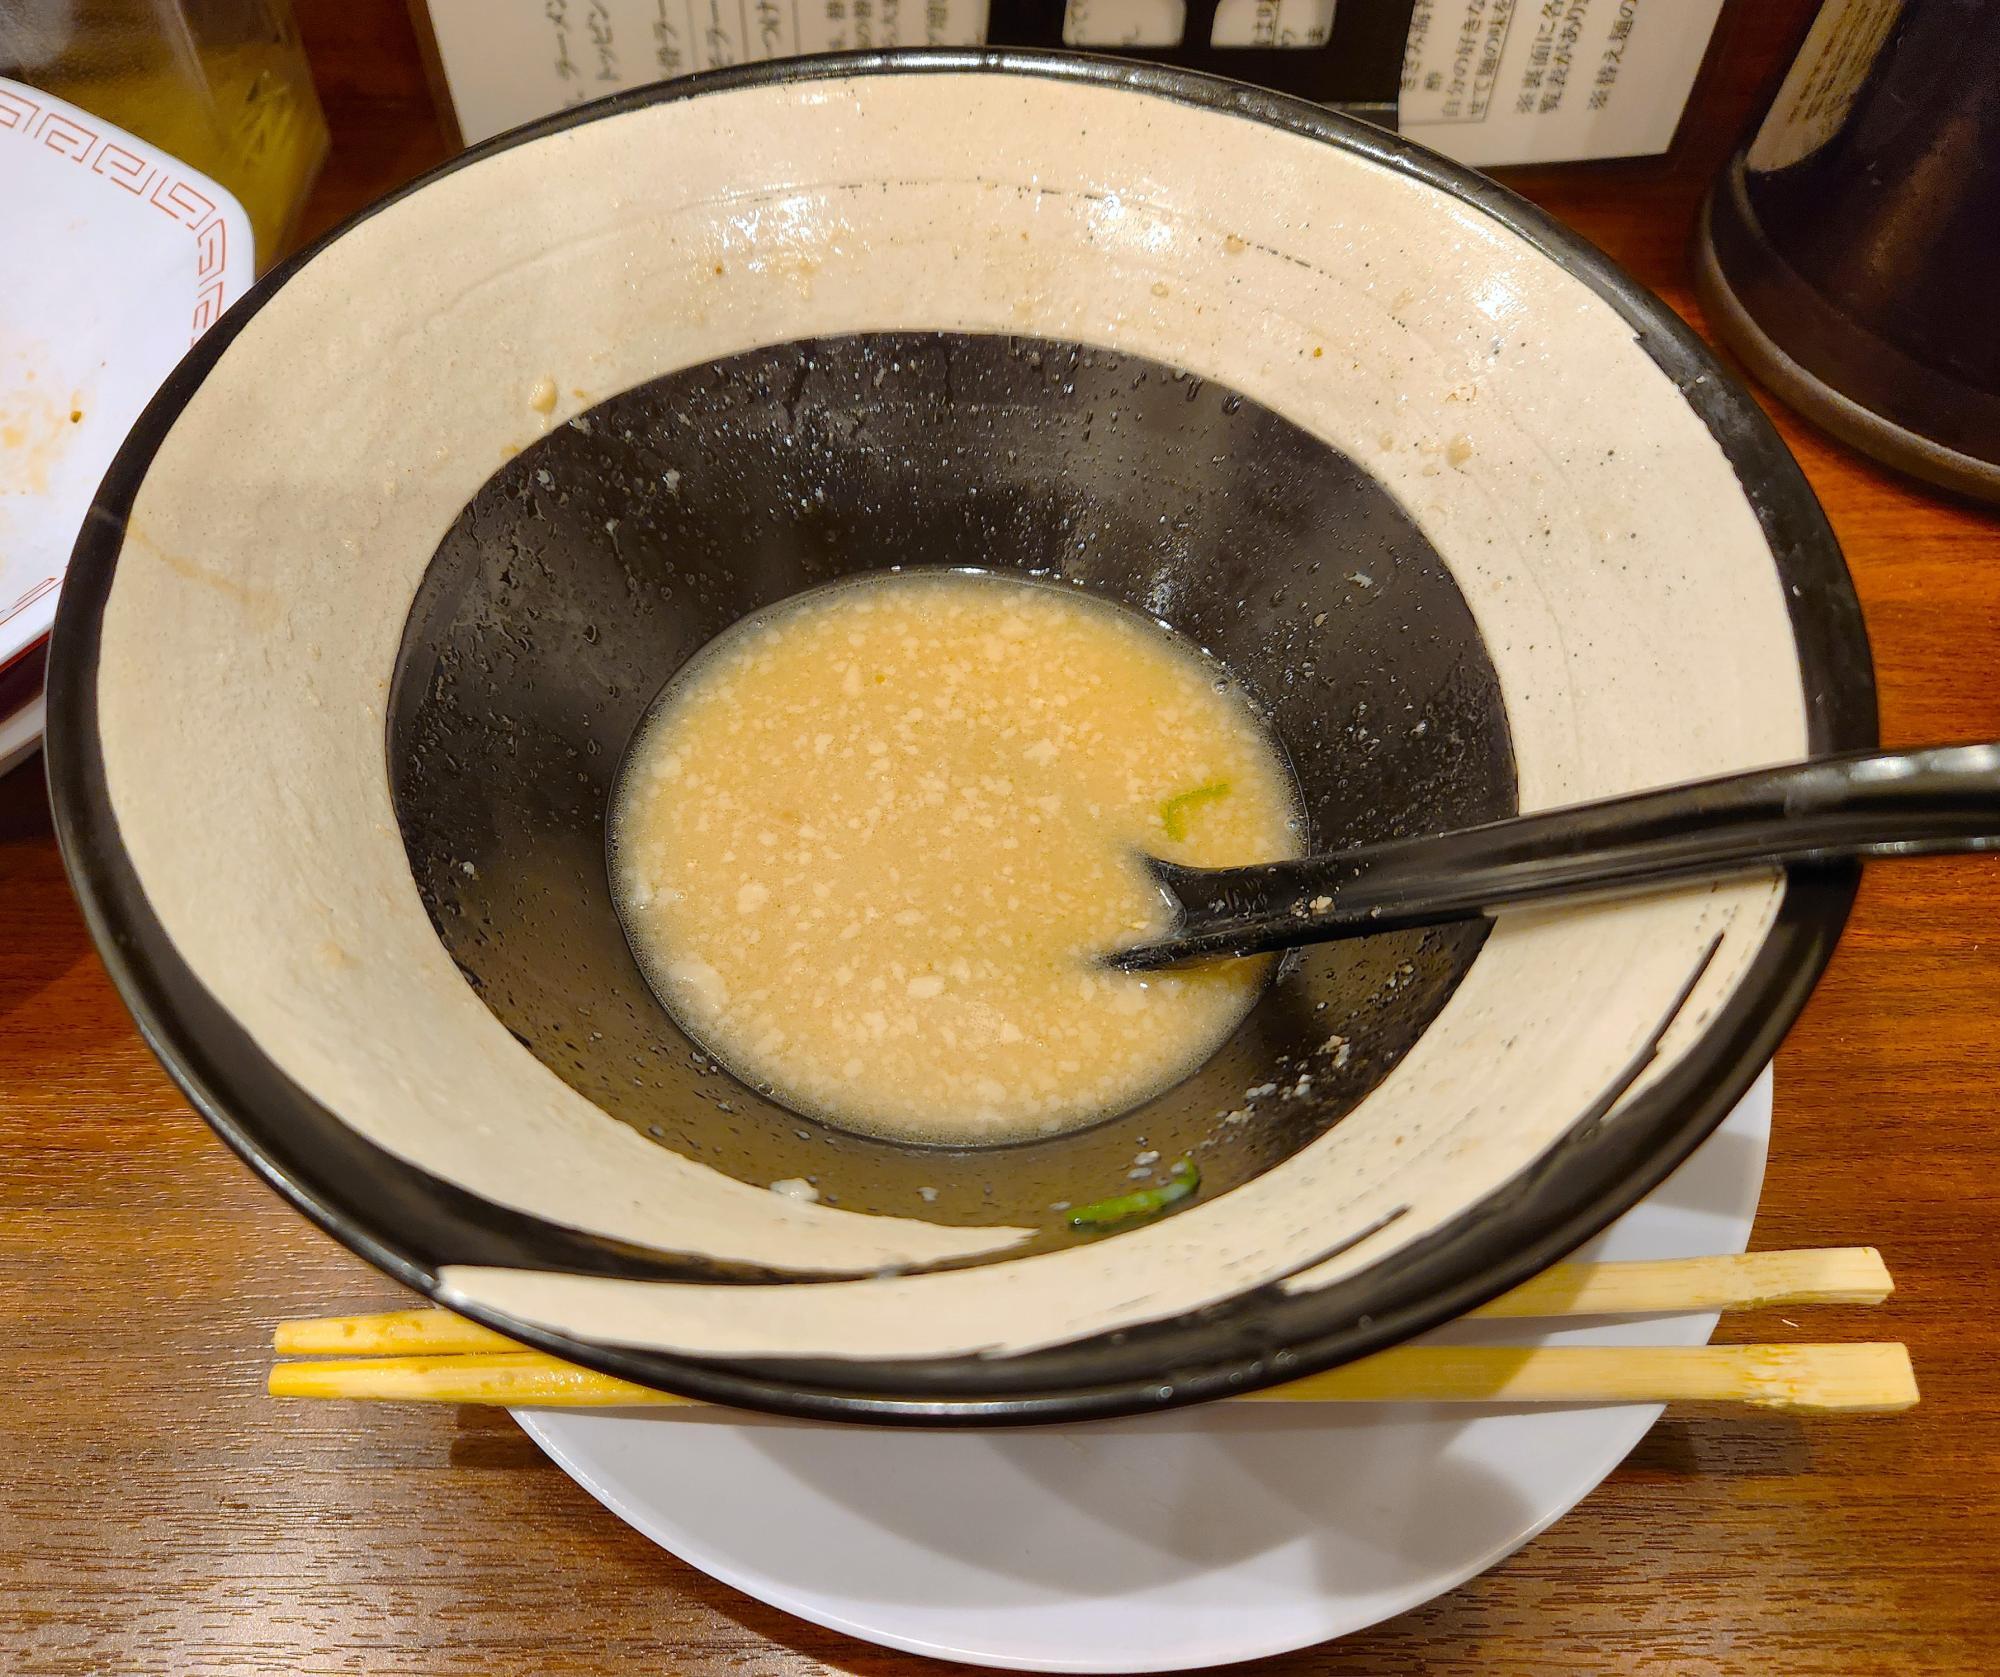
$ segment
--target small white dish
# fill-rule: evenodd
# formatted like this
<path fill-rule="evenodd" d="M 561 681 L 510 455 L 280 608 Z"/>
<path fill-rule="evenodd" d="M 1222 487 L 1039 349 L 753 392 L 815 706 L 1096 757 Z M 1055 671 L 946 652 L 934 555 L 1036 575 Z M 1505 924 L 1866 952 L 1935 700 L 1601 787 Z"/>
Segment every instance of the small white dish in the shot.
<path fill-rule="evenodd" d="M 37 750 L 45 725 L 46 701 L 44 696 L 38 694 L 23 706 L 0 720 L 0 777 L 26 762 Z"/>
<path fill-rule="evenodd" d="M 0 78 L 0 295 L 7 299 L 0 315 L 0 669 L 33 647 L 49 633 L 63 574 L 84 515 L 112 457 L 155 390 L 191 344 L 250 285 L 255 259 L 248 218 L 228 190 L 157 148 L 42 90 Z M 39 700 L 0 721 L 0 771 L 19 759 L 41 734 Z"/>
<path fill-rule="evenodd" d="M 782 1610 L 866 1640 L 943 1659 L 1041 1672 L 1175 1671 L 1279 1653 L 1355 1632 L 1446 1592 L 1493 1565 L 1576 1506 L 1638 1442 L 1662 1411 L 1657 1407 L 1260 1406 L 1219 1404 L 1121 1422 L 1014 1430 L 907 1432 L 667 1411 L 520 1411 L 516 1419 L 564 1471 L 627 1523 L 700 1569 Z M 1773 1086 L 1768 1068 L 1721 1127 L 1662 1185 L 1580 1254 L 1625 1259 L 1743 1251 L 1762 1184 Z M 1703 1314 L 1524 1334 L 1518 1322 L 1452 1327 L 1432 1338 L 1581 1343 L 1704 1343 L 1717 1317 Z"/>

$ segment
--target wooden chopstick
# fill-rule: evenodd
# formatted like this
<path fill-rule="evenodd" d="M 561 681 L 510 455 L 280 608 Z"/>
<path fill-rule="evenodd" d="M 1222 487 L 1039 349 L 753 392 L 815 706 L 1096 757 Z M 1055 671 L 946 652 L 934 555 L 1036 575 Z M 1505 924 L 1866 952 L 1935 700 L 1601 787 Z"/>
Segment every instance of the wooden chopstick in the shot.
<path fill-rule="evenodd" d="M 1643 1261 L 1559 1264 L 1468 1314 L 1474 1318 L 1533 1318 L 1730 1311 L 1781 1305 L 1879 1304 L 1893 1291 L 1892 1279 L 1878 1251 L 1872 1248 L 1835 1248 Z M 519 1351 L 515 1341 L 442 1310 L 424 1308 L 365 1315 L 292 1320 L 277 1324 L 273 1348 L 282 1356 L 440 1355 Z"/>
<path fill-rule="evenodd" d="M 443 1355 L 521 1350 L 516 1341 L 439 1308 L 417 1308 L 379 1313 L 280 1321 L 273 1332 L 273 1347 L 279 1356 L 324 1356 Z"/>
<path fill-rule="evenodd" d="M 1909 1408 L 1919 1396 L 1907 1352 L 1901 1344 L 1757 1344 L 1714 1346 L 1402 1346 L 1289 1384 L 1242 1395 L 1237 1401 L 1587 1403 L 1727 1402 L 1796 1413 L 1887 1413 Z M 526 1350 L 503 1336 L 440 1309 L 415 1310 L 281 1322 L 273 1335 L 278 1354 L 332 1359 L 278 1363 L 267 1387 L 277 1397 L 558 1407 L 663 1406 L 695 1403 Z M 1888 1270 L 1873 1248 L 1844 1248 L 1652 1261 L 1560 1264 L 1470 1314 L 1499 1319 L 1675 1313 L 1834 1303 L 1875 1305 L 1894 1290 Z"/>
<path fill-rule="evenodd" d="M 1747 1253 L 1666 1260 L 1558 1264 L 1468 1314 L 1472 1318 L 1526 1318 L 1742 1311 L 1777 1306 L 1828 1304 L 1875 1305 L 1893 1293 L 1892 1278 L 1878 1250 L 1868 1246 Z"/>
<path fill-rule="evenodd" d="M 1553 1403 L 1720 1403 L 1805 1414 L 1890 1413 L 1911 1407 L 1918 1395 L 1907 1351 L 1901 1344 L 1757 1344 L 1665 1347 L 1579 1346 L 1507 1347 L 1405 1346 L 1231 1401 Z M 270 1371 L 269 1392 L 277 1397 L 553 1407 L 622 1407 L 684 1405 L 694 1402 L 583 1369 L 532 1351 L 278 1363 Z"/>

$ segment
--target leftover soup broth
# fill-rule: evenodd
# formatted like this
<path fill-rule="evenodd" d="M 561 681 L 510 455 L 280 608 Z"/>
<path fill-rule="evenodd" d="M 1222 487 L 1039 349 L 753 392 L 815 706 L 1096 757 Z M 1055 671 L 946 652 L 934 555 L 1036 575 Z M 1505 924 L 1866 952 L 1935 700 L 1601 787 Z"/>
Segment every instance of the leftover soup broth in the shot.
<path fill-rule="evenodd" d="M 1166 925 L 1167 905 L 1136 859 L 1141 851 L 1207 867 L 1293 856 L 1300 841 L 1292 776 L 1263 726 L 1214 662 L 1147 619 L 1064 587 L 972 573 L 884 573 L 789 600 L 727 632 L 690 662 L 659 699 L 630 750 L 612 813 L 612 879 L 629 938 L 656 991 L 687 1032 L 740 1075 L 791 1106 L 852 1129 L 938 1143 L 1002 1141 L 1080 1125 L 1128 1108 L 1180 1080 L 1227 1037 L 1261 993 L 1270 961 L 1227 961 L 1165 973 L 1126 976 L 1098 965 L 1104 951 Z"/>

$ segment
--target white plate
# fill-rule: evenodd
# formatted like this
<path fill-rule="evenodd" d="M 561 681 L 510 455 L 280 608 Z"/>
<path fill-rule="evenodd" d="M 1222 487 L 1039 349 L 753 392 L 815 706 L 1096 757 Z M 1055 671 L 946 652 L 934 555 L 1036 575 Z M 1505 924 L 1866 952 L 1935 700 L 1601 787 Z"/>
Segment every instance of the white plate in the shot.
<path fill-rule="evenodd" d="M 517 1412 L 520 1423 L 561 1468 L 619 1517 L 696 1567 L 775 1607 L 870 1641 L 946 1659 L 1038 1671 L 1119 1672 L 1180 1670 L 1282 1652 L 1350 1633 L 1422 1603 L 1488 1568 L 1571 1509 L 1634 1447 L 1661 1412 L 1654 1406 L 1513 1410 L 1496 1407 L 1212 1405 L 1124 1422 L 970 1433 L 876 1430 L 694 1412 Z M 1728 1120 L 1671 1179 L 1585 1250 L 1585 1255 L 1636 1259 L 1744 1250 L 1763 1175 L 1772 1103 L 1768 1069 Z M 1539 1337 L 1568 1342 L 1703 1343 L 1717 1320 L 1707 1314 L 1564 1330 Z M 1523 1342 L 1520 1323 L 1448 1328 L 1439 1337 Z"/>
<path fill-rule="evenodd" d="M 191 344 L 249 285 L 255 264 L 249 223 L 228 191 L 157 148 L 37 88 L 0 78 L 0 396 L 0 667 L 48 634 L 60 581 L 86 509 L 115 452 L 153 392 Z"/>
<path fill-rule="evenodd" d="M 0 720 L 0 777 L 26 762 L 37 749 L 45 727 L 46 698 L 38 693 L 33 699 L 16 711 Z"/>

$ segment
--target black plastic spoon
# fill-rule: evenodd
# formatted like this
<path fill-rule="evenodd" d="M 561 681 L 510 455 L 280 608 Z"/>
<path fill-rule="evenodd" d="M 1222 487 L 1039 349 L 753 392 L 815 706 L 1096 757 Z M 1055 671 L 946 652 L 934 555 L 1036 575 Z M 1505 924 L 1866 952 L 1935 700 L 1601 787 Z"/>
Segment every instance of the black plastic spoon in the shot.
<path fill-rule="evenodd" d="M 1461 830 L 1359 845 L 1337 853 L 1263 865 L 1203 870 L 1145 857 L 1177 913 L 1165 937 L 1112 951 L 1106 963 L 1128 970 L 1156 969 L 1199 958 L 1242 955 L 1388 930 L 1470 919 L 1529 903 L 1633 895 L 1671 883 L 1752 873 L 1791 862 L 1954 853 L 2000 848 L 2000 742 L 1900 752 L 1852 754 L 1777 767 L 1521 816 Z"/>

